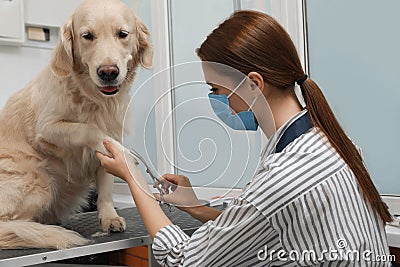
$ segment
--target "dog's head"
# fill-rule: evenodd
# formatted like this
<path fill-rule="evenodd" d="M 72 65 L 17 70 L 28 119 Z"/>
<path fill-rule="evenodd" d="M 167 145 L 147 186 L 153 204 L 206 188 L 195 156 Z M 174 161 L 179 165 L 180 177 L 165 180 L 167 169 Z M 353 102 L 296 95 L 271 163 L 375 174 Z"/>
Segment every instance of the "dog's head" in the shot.
<path fill-rule="evenodd" d="M 74 75 L 78 77 L 80 81 L 84 81 L 85 90 L 90 90 L 89 95 L 99 94 L 109 96 L 117 94 L 121 88 L 127 90 L 126 85 L 130 85 L 133 79 L 136 67 L 140 64 L 149 69 L 152 63 L 152 49 L 149 40 L 149 31 L 139 18 L 135 16 L 131 10 L 118 0 L 85 0 L 76 10 L 69 20 L 60 28 L 60 38 L 53 55 L 51 66 L 54 73 L 59 77 Z"/>

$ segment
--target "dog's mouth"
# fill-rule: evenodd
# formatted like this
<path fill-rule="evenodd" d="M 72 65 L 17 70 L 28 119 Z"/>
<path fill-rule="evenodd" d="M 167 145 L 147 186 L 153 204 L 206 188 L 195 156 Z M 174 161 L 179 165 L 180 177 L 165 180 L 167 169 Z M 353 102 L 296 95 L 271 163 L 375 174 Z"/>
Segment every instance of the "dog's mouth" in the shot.
<path fill-rule="evenodd" d="M 120 86 L 107 86 L 103 87 L 98 87 L 101 92 L 106 95 L 114 95 L 119 92 L 120 88 Z"/>

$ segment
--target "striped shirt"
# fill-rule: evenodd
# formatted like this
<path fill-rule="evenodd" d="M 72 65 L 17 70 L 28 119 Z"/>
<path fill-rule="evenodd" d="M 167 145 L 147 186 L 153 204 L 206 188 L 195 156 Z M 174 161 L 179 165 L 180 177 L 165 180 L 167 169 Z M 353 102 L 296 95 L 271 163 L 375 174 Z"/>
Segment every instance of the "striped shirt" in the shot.
<path fill-rule="evenodd" d="M 280 151 L 276 151 L 281 140 L 293 125 L 308 117 L 305 109 L 289 120 L 272 136 L 264 149 L 256 174 L 240 195 L 235 198 L 217 218 L 204 224 L 189 237 L 177 225 L 169 225 L 159 230 L 155 236 L 152 248 L 156 259 L 162 266 L 391 266 L 387 260 L 389 251 L 383 222 L 364 199 L 353 173 L 333 148 L 324 134 L 315 127 L 306 128 L 282 147 Z"/>

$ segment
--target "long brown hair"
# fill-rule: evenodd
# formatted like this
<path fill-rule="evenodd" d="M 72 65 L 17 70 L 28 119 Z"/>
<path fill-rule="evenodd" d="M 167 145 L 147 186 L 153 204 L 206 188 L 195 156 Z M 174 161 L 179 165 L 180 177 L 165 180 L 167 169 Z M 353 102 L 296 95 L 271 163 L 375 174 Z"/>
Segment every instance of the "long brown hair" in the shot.
<path fill-rule="evenodd" d="M 206 39 L 197 51 L 198 56 L 204 61 L 209 61 L 224 64 L 240 71 L 245 74 L 255 71 L 261 75 L 266 83 L 281 89 L 293 88 L 296 81 L 301 80 L 305 75 L 295 47 L 289 35 L 277 21 L 264 13 L 253 11 L 238 11 L 218 26 Z M 345 133 L 334 115 L 318 85 L 309 77 L 301 85 L 301 90 L 305 100 L 311 123 L 325 134 L 332 145 L 354 173 L 364 196 L 384 222 L 391 222 L 392 218 L 386 205 L 382 200 L 374 185 L 357 149 Z"/>

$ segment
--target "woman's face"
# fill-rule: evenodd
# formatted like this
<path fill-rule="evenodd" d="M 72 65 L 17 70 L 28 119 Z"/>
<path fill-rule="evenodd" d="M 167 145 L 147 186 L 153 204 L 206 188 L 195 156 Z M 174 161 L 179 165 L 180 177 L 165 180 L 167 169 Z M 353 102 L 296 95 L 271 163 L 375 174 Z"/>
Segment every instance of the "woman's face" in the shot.
<path fill-rule="evenodd" d="M 234 113 L 238 113 L 242 111 L 247 111 L 249 108 L 244 99 L 246 99 L 249 104 L 253 97 L 247 93 L 249 88 L 249 84 L 247 80 L 241 83 L 246 76 L 245 76 L 237 70 L 237 77 L 232 78 L 233 74 L 229 76 L 220 73 L 226 73 L 227 66 L 218 65 L 207 62 L 202 62 L 202 67 L 206 83 L 211 87 L 210 89 L 211 93 L 220 95 L 224 94 L 228 97 L 236 87 L 241 84 L 236 90 L 229 98 L 229 104 Z M 215 71 L 219 68 L 224 69 L 221 71 Z"/>

